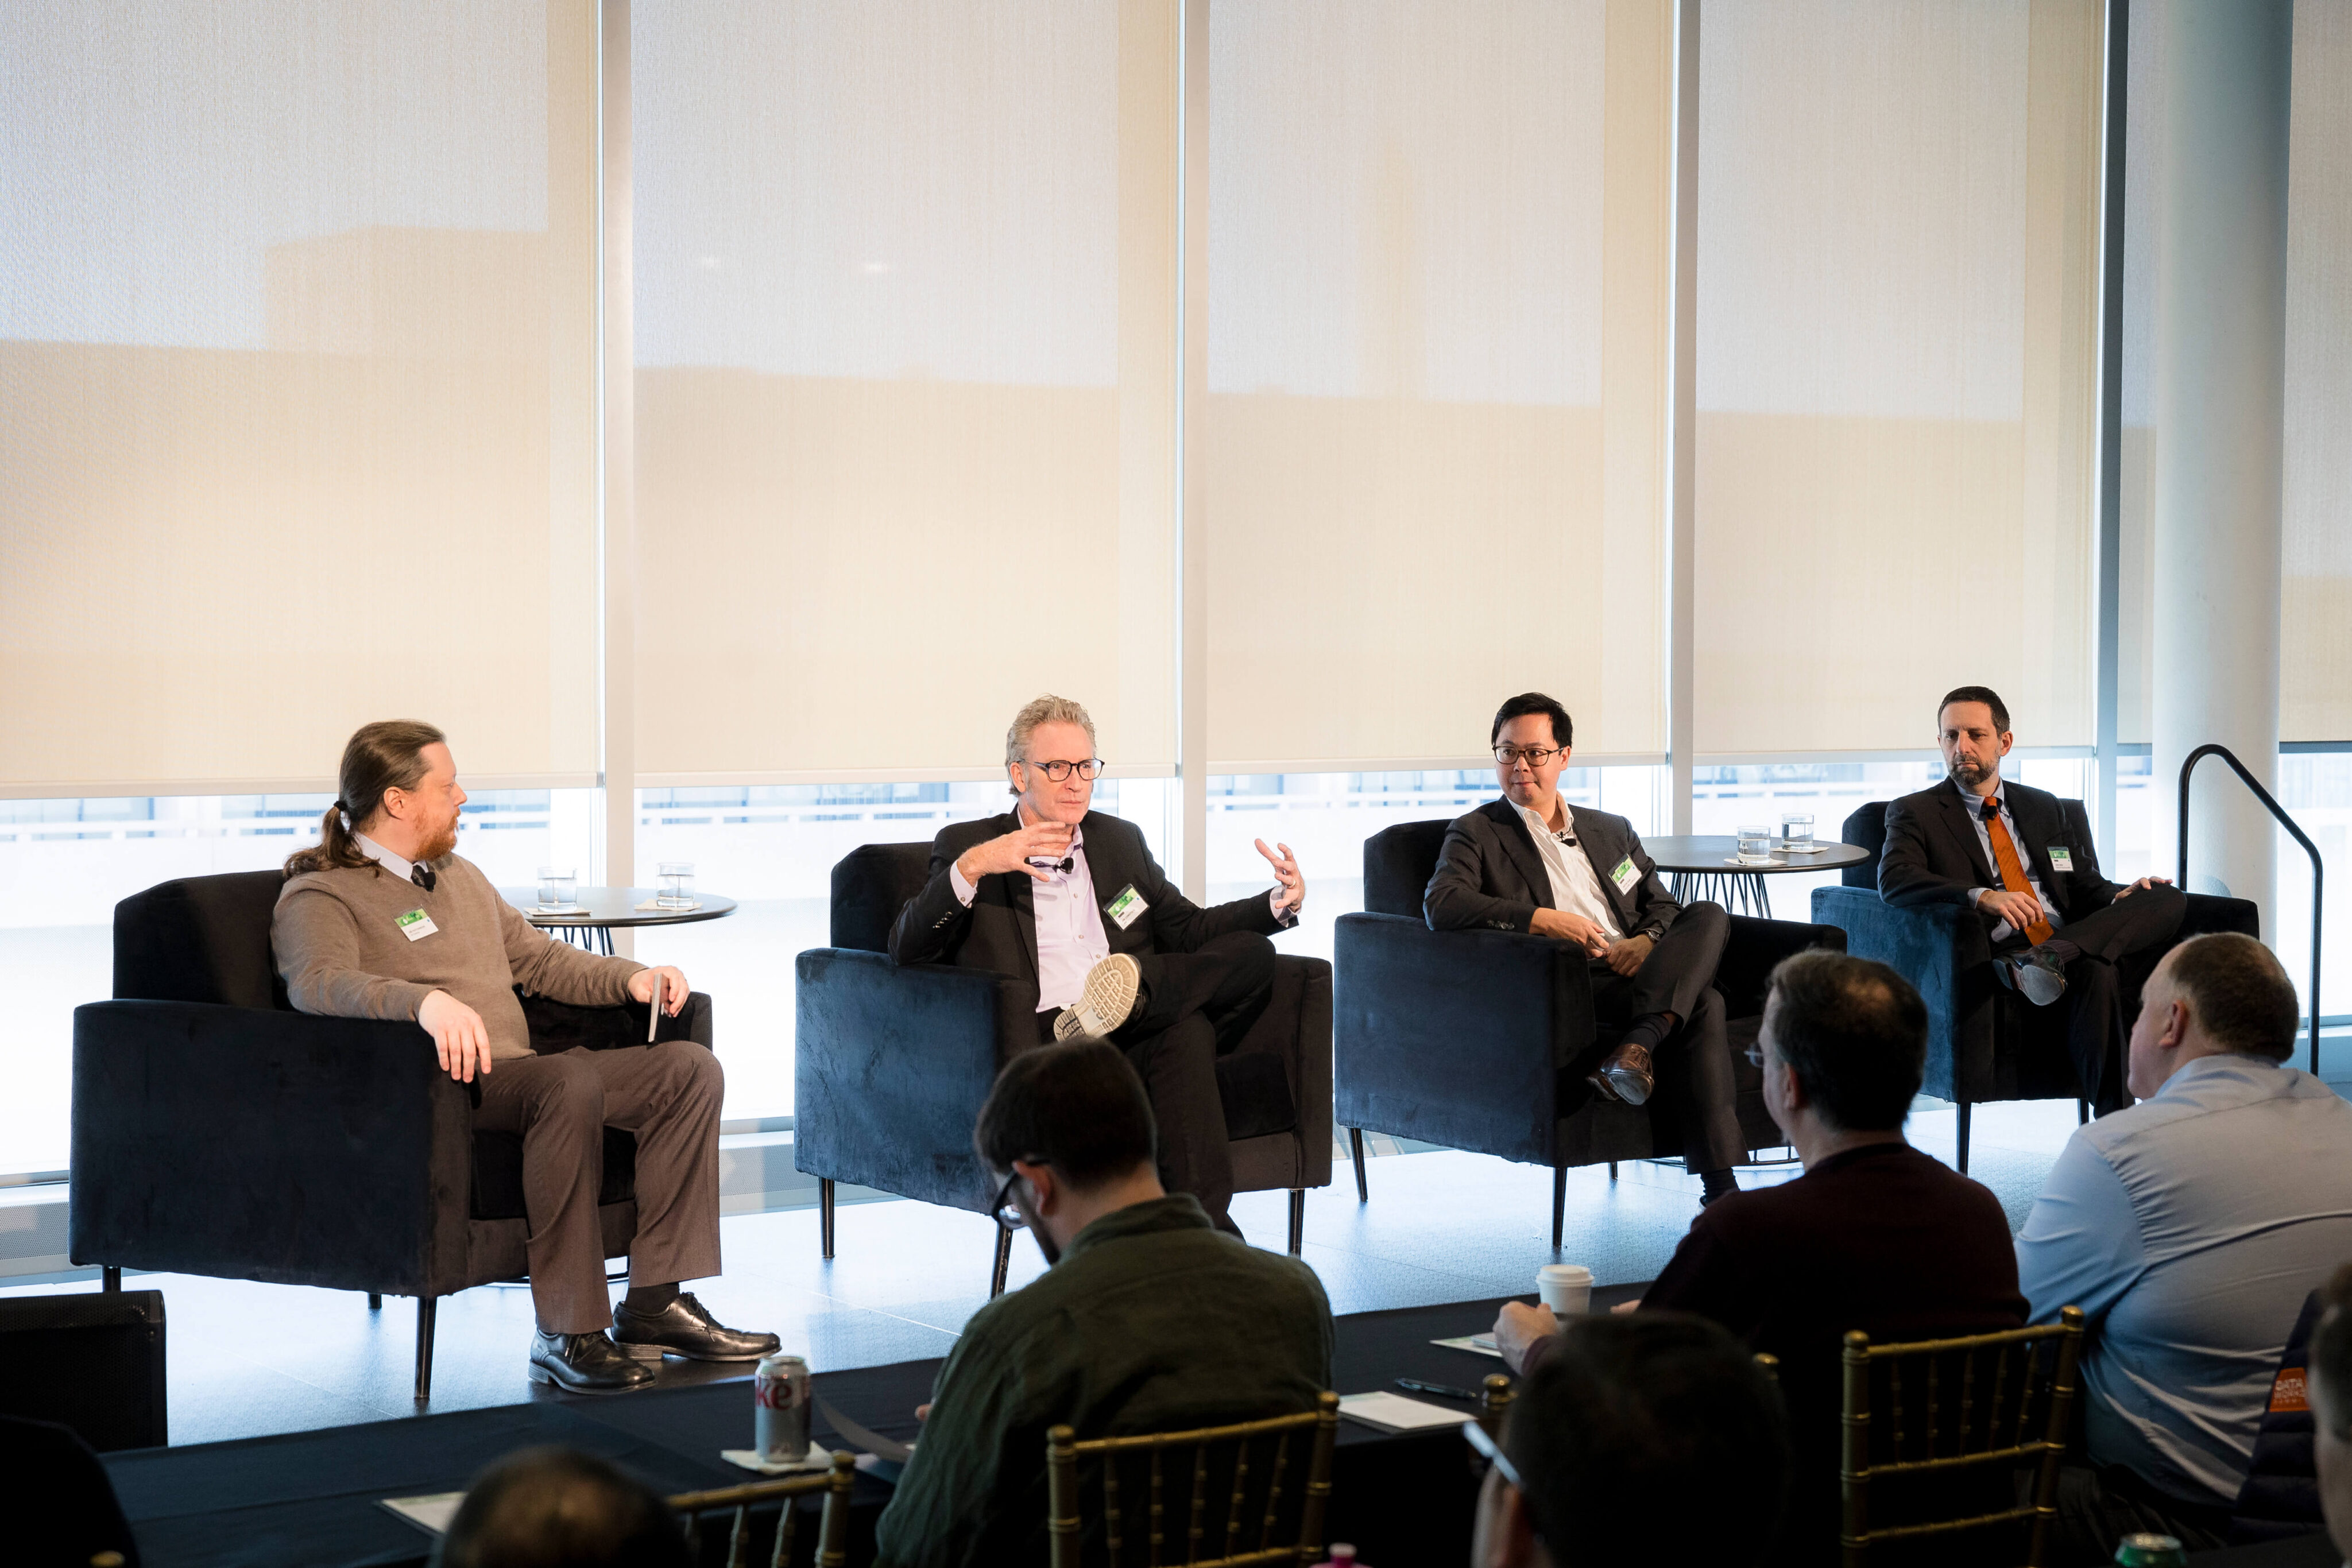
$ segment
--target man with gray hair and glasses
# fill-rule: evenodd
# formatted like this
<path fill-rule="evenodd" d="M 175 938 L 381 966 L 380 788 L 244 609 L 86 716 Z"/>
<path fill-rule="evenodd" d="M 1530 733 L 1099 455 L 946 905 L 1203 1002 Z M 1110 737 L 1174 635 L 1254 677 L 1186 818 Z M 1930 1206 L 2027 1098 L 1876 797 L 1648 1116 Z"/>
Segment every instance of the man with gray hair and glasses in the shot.
<path fill-rule="evenodd" d="M 2089 1469 L 2069 1468 L 2060 1480 L 2058 1562 L 2107 1562 L 2119 1536 L 2148 1531 L 2176 1536 L 2192 1550 L 2222 1544 L 2280 1356 L 2304 1301 L 2352 1250 L 2352 1109 L 2323 1081 L 2288 1066 L 2301 1012 L 2294 985 L 2269 949 L 2246 935 L 2193 936 L 2167 953 L 2147 981 L 2127 1050 L 2127 1089 L 2141 1101 L 2077 1129 L 2061 1154 L 2014 1246 L 2033 1322 L 2049 1322 L 2067 1304 L 2084 1310 L 2086 1333 L 2081 1365 Z"/>
<path fill-rule="evenodd" d="M 1202 909 L 1167 879 L 1135 825 L 1090 809 L 1094 782 L 1102 770 L 1092 719 L 1076 701 L 1046 695 L 1023 706 L 1007 732 L 1005 765 L 1014 808 L 1002 816 L 950 825 L 935 837 L 927 886 L 900 911 L 889 936 L 888 954 L 896 964 L 944 963 L 1004 975 L 1021 988 L 1037 1043 L 1089 1036 L 1108 1039 L 1125 1053 L 1145 1083 L 1158 1126 L 1160 1178 L 1170 1191 L 1193 1194 L 1219 1228 L 1240 1234 L 1227 1212 L 1234 1181 L 1214 1063 L 1238 1045 L 1271 998 L 1275 957 L 1269 936 L 1296 924 L 1306 889 L 1289 846 L 1255 843 L 1277 877 L 1272 891 Z"/>

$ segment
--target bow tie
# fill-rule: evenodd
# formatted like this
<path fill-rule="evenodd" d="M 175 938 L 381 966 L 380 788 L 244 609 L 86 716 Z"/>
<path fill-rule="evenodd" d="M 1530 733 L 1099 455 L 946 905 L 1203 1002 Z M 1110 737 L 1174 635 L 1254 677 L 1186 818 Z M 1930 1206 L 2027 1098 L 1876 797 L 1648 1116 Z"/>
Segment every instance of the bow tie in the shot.
<path fill-rule="evenodd" d="M 412 865 L 410 875 L 412 883 L 427 892 L 433 891 L 437 876 L 433 871 L 420 864 Z"/>

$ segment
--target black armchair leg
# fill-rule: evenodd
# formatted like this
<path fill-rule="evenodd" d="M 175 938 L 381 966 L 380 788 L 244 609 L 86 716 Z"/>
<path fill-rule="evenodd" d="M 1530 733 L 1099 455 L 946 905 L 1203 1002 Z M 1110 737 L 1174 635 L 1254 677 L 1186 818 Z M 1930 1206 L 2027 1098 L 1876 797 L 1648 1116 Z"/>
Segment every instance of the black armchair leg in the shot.
<path fill-rule="evenodd" d="M 819 1182 L 821 1257 L 825 1260 L 833 1260 L 835 1254 L 835 1184 L 833 1178 L 821 1178 Z"/>
<path fill-rule="evenodd" d="M 371 1292 L 367 1294 L 368 1308 L 372 1311 L 380 1311 L 383 1301 L 381 1293 Z"/>
<path fill-rule="evenodd" d="M 1005 1289 L 1013 1232 L 1011 1228 L 1000 1223 L 995 1227 L 997 1233 L 990 1299 L 993 1300 L 1002 1295 Z"/>
<path fill-rule="evenodd" d="M 1566 1178 L 1567 1166 L 1556 1163 L 1553 1168 L 1553 1183 L 1551 1228 L 1551 1247 L 1556 1251 L 1560 1248 L 1563 1229 Z"/>
<path fill-rule="evenodd" d="M 434 1347 L 434 1337 L 437 1298 L 421 1296 L 418 1300 L 415 1400 L 421 1404 L 429 1400 Z"/>
<path fill-rule="evenodd" d="M 2078 1111 L 2078 1125 L 2087 1124 L 2090 1118 L 2090 1110 L 2087 1101 L 2078 1096 L 2077 1103 Z"/>
<path fill-rule="evenodd" d="M 122 1270 L 116 1266 L 101 1266 L 101 1284 L 103 1292 L 110 1294 L 121 1293 Z"/>
<path fill-rule="evenodd" d="M 1957 1155 L 1956 1169 L 1965 1176 L 1969 1167 L 1971 1108 L 1969 1102 L 1963 1100 L 1958 1103 L 1957 1140 Z"/>
<path fill-rule="evenodd" d="M 1618 1179 L 1619 1173 L 1618 1161 L 1612 1160 L 1607 1163 L 1610 1180 L 1613 1183 Z"/>
<path fill-rule="evenodd" d="M 1351 1156 L 1360 1202 L 1369 1201 L 1362 1129 L 1350 1127 L 1349 1131 Z"/>
<path fill-rule="evenodd" d="M 1303 1249 L 1303 1235 L 1306 1204 L 1306 1193 L 1304 1188 L 1291 1188 L 1289 1192 L 1288 1218 L 1288 1253 L 1295 1258 L 1300 1256 Z"/>

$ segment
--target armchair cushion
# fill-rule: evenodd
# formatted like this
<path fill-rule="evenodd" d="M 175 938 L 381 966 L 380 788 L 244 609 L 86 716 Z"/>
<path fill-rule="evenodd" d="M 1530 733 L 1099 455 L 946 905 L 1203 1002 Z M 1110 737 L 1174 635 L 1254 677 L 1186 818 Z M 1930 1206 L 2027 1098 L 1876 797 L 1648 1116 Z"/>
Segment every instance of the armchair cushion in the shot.
<path fill-rule="evenodd" d="M 115 998 L 198 1002 L 241 1008 L 289 1009 L 285 989 L 276 969 L 270 945 L 272 915 L 284 878 L 278 871 L 262 871 L 168 881 L 119 902 L 115 909 L 112 994 Z"/>
<path fill-rule="evenodd" d="M 930 845 L 924 841 L 863 845 L 852 851 L 835 864 L 832 873 L 830 946 L 879 953 L 887 952 L 889 930 L 900 909 L 920 893 L 929 877 Z"/>
<path fill-rule="evenodd" d="M 1868 850 L 1869 859 L 1842 868 L 1841 883 L 1846 886 L 1876 890 L 1878 867 L 1885 839 L 1885 819 L 1888 801 L 1870 801 L 1860 806 L 1845 819 L 1841 830 L 1842 841 Z"/>
<path fill-rule="evenodd" d="M 1392 825 L 1366 840 L 1363 850 L 1365 912 L 1422 920 L 1425 890 L 1435 871 L 1448 823 L 1441 819 Z"/>

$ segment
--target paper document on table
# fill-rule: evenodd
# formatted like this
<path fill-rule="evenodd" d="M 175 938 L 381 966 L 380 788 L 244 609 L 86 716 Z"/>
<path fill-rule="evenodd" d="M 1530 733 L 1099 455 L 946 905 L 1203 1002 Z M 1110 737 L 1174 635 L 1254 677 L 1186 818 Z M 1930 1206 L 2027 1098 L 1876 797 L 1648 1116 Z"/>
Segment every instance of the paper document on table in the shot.
<path fill-rule="evenodd" d="M 866 1449 L 879 1458 L 902 1464 L 911 1456 L 913 1446 L 898 1442 L 876 1434 L 848 1419 L 823 1399 L 815 1399 L 814 1409 L 841 1438 L 853 1445 Z"/>
<path fill-rule="evenodd" d="M 1384 1431 L 1403 1432 L 1444 1427 L 1458 1427 L 1465 1418 L 1463 1412 L 1383 1392 L 1342 1396 L 1339 1403 L 1339 1414 Z"/>
<path fill-rule="evenodd" d="M 1500 1359 L 1500 1353 L 1491 1333 L 1432 1340 L 1431 1343 L 1442 1347 L 1467 1351 Z"/>
<path fill-rule="evenodd" d="M 381 1506 L 426 1532 L 436 1536 L 444 1534 L 466 1494 L 462 1490 L 444 1493 L 380 1500 Z"/>

